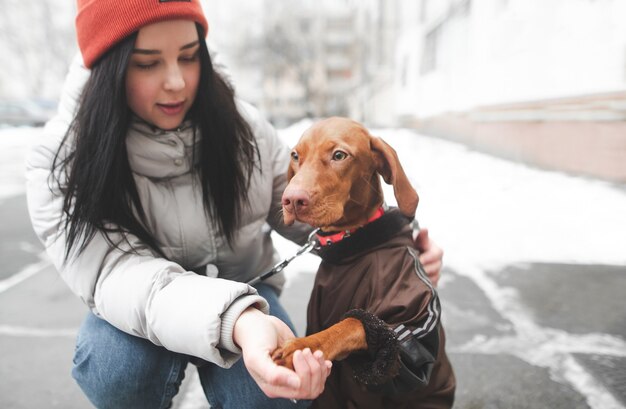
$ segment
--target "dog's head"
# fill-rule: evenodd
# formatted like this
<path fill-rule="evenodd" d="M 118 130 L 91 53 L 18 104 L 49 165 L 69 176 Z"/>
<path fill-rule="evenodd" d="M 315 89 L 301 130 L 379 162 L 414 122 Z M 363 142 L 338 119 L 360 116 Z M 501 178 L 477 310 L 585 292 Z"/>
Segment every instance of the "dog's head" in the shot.
<path fill-rule="evenodd" d="M 383 202 L 383 195 L 378 175 L 382 176 L 386 183 L 393 185 L 398 207 L 408 218 L 414 215 L 419 199 L 400 164 L 396 152 L 380 138 L 373 137 L 362 125 L 349 119 L 333 117 L 316 123 L 304 133 L 298 143 L 291 152 L 291 160 L 288 171 L 288 185 L 284 192 L 282 201 L 285 224 L 290 225 L 296 220 L 321 228 L 326 231 L 345 230 L 364 225 Z"/>

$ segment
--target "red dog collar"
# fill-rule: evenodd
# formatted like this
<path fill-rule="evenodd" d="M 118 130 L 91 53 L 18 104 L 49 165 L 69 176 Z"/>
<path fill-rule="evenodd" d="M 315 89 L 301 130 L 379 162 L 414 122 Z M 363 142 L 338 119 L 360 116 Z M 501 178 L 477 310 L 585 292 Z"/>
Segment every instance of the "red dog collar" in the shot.
<path fill-rule="evenodd" d="M 361 227 L 358 227 L 353 229 L 338 232 L 327 235 L 321 233 L 315 234 L 321 246 L 327 246 L 340 241 L 349 236 Z M 367 224 L 381 217 L 384 213 L 383 207 L 379 207 L 373 216 L 368 219 Z"/>

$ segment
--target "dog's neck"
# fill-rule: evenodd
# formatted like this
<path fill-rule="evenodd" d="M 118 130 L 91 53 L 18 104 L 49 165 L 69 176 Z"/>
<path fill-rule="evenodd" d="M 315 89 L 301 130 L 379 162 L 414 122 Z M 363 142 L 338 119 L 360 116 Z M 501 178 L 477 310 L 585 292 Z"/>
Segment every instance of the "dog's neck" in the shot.
<path fill-rule="evenodd" d="M 382 205 L 376 208 L 372 213 L 365 224 L 355 227 L 348 229 L 336 230 L 332 230 L 320 229 L 320 232 L 316 235 L 320 245 L 324 246 L 333 244 L 338 242 L 351 235 L 360 228 L 369 223 L 381 217 L 385 212 L 384 207 L 386 206 Z"/>
<path fill-rule="evenodd" d="M 316 253 L 321 257 L 323 261 L 333 263 L 343 263 L 370 252 L 381 245 L 386 246 L 392 238 L 401 235 L 406 235 L 402 240 L 403 244 L 408 240 L 412 241 L 410 225 L 410 219 L 405 216 L 396 208 L 385 209 L 385 214 L 378 219 L 367 224 L 344 239 L 331 245 L 320 246 Z"/>
<path fill-rule="evenodd" d="M 343 216 L 333 222 L 326 225 L 321 225 L 313 226 L 318 228 L 325 234 L 331 234 L 346 231 L 353 231 L 369 223 L 377 213 L 381 207 L 386 207 L 379 176 L 374 172 L 369 179 L 364 178 L 358 183 L 353 186 L 350 193 L 350 198 L 344 205 Z"/>

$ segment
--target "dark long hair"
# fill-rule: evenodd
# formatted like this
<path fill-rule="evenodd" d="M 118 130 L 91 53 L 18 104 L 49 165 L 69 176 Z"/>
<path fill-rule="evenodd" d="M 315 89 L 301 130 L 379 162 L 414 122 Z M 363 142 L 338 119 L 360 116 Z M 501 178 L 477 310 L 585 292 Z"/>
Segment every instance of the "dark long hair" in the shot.
<path fill-rule="evenodd" d="M 132 115 L 127 103 L 125 81 L 126 73 L 137 35 L 134 33 L 107 52 L 94 66 L 80 98 L 78 110 L 55 156 L 52 167 L 53 178 L 64 195 L 63 212 L 66 218 L 64 226 L 67 237 L 66 258 L 75 250 L 80 254 L 97 232 L 102 232 L 111 245 L 121 248 L 108 234 L 121 233 L 124 240 L 130 245 L 127 234 L 132 234 L 161 256 L 165 257 L 152 233 L 147 228 L 146 217 L 129 164 L 125 142 Z M 213 68 L 201 26 L 196 24 L 200 43 L 199 54 L 201 66 L 200 79 L 195 100 L 187 115 L 195 126 L 194 139 L 200 137 L 200 152 L 194 152 L 194 166 L 200 177 L 203 203 L 207 216 L 213 219 L 231 247 L 248 197 L 248 189 L 252 172 L 260 158 L 252 130 L 237 109 L 232 88 Z M 67 142 L 70 151 L 64 154 Z"/>

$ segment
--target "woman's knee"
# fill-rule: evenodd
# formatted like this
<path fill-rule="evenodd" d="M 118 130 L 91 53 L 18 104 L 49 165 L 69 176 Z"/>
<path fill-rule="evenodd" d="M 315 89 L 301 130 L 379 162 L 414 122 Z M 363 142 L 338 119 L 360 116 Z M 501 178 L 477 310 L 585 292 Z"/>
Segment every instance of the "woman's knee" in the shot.
<path fill-rule="evenodd" d="M 127 334 L 90 314 L 81 327 L 76 346 L 72 375 L 85 394 L 97 408 L 118 408 L 123 407 L 144 408 L 153 408 L 168 407 L 173 397 L 177 392 L 183 377 L 187 359 L 184 355 L 176 354 L 155 345 L 144 339 Z"/>
<path fill-rule="evenodd" d="M 239 360 L 230 368 L 221 368 L 213 364 L 203 366 L 198 369 L 200 380 L 206 397 L 212 407 L 227 409 L 249 408 L 264 409 L 293 409 L 308 408 L 312 402 L 300 400 L 295 403 L 288 399 L 270 398 L 265 395 L 253 379 L 244 365 L 243 360 Z"/>

